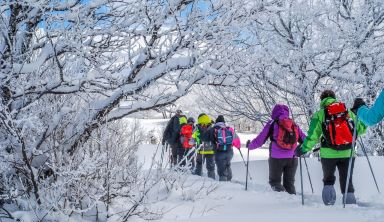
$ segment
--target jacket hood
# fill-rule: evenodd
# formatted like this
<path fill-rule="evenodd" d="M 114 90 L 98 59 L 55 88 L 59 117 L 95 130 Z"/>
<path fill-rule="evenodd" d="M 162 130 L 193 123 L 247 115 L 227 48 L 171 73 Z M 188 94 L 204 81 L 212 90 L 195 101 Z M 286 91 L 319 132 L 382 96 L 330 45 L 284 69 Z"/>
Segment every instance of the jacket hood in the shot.
<path fill-rule="evenodd" d="M 323 99 L 320 104 L 320 107 L 323 108 L 324 108 L 329 105 L 337 101 L 335 100 L 337 99 L 335 99 L 331 97 L 326 97 L 328 98 Z"/>
<path fill-rule="evenodd" d="M 274 106 L 272 113 L 271 118 L 275 120 L 276 119 L 285 119 L 289 117 L 289 109 L 286 105 L 278 104 Z"/>
<path fill-rule="evenodd" d="M 217 127 L 226 127 L 225 123 L 223 122 L 217 122 L 217 124 L 216 122 L 214 126 Z"/>
<path fill-rule="evenodd" d="M 182 124 L 186 124 L 187 122 L 187 118 L 185 116 L 181 116 L 179 119 L 180 126 Z"/>

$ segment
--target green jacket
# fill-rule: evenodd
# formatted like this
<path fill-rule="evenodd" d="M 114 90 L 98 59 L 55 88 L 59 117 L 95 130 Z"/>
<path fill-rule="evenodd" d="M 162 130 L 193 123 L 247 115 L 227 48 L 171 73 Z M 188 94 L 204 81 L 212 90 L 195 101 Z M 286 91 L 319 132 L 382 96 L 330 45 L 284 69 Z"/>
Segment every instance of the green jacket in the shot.
<path fill-rule="evenodd" d="M 320 105 L 321 109 L 313 115 L 310 123 L 309 130 L 307 136 L 302 145 L 302 151 L 305 153 L 311 151 L 316 144 L 320 142 L 320 140 L 323 135 L 322 128 L 322 124 L 325 119 L 325 115 L 324 108 L 333 103 L 337 100 L 329 97 L 321 101 Z M 320 158 L 350 158 L 351 149 L 343 150 L 337 150 L 330 148 L 324 147 L 320 147 Z M 357 135 L 365 134 L 366 127 L 360 120 L 357 125 Z M 356 121 L 356 115 L 351 111 L 348 113 L 355 123 Z"/>
<path fill-rule="evenodd" d="M 196 130 L 193 132 L 192 137 L 195 139 L 196 143 L 196 147 L 200 147 L 200 151 L 199 149 L 198 153 L 203 155 L 214 154 L 214 151 L 212 147 L 208 144 L 202 144 L 201 135 L 201 131 L 200 133 L 199 125 Z M 201 144 L 201 148 L 200 146 Z"/>
<path fill-rule="evenodd" d="M 201 143 L 200 136 L 200 131 L 198 128 L 193 132 L 192 137 L 193 138 L 194 138 L 196 142 L 196 146 L 198 147 Z"/>

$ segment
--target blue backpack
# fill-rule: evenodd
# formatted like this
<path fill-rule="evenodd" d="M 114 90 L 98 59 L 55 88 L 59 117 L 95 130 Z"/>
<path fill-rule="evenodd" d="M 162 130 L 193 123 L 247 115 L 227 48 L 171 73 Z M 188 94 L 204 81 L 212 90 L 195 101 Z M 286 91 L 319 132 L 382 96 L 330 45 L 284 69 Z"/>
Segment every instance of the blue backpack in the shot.
<path fill-rule="evenodd" d="M 217 151 L 226 151 L 229 149 L 231 149 L 233 141 L 233 134 L 229 127 L 220 127 L 222 128 L 215 129 L 216 148 Z"/>

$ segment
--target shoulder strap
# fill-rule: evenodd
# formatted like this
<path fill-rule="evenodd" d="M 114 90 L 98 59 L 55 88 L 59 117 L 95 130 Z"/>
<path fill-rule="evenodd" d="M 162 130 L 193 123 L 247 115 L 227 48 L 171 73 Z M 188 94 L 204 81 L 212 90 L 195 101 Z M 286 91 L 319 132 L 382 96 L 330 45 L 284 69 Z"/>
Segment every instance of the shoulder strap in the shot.
<path fill-rule="evenodd" d="M 271 124 L 269 129 L 268 136 L 270 139 L 270 141 L 275 141 L 273 138 L 274 125 L 276 124 L 277 120 L 273 120 Z"/>
<path fill-rule="evenodd" d="M 273 139 L 273 136 L 274 126 L 277 120 L 274 119 L 271 124 L 269 130 L 268 134 L 269 136 L 270 141 L 271 141 L 269 145 L 269 156 L 271 157 L 272 142 L 276 140 Z"/>

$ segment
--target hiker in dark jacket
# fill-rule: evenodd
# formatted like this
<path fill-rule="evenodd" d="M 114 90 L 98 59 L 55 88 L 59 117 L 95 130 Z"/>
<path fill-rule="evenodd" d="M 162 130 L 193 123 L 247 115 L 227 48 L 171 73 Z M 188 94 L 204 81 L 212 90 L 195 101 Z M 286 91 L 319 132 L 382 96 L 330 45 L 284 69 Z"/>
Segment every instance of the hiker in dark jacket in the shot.
<path fill-rule="evenodd" d="M 162 144 L 165 145 L 165 143 L 168 143 L 171 149 L 171 163 L 174 167 L 177 163 L 178 150 L 181 145 L 179 140 L 180 128 L 180 122 L 179 118 L 183 115 L 181 110 L 177 110 L 175 115 L 169 120 L 163 134 Z"/>
<path fill-rule="evenodd" d="M 298 163 L 297 159 L 295 156 L 295 150 L 297 146 L 297 142 L 302 143 L 306 136 L 302 131 L 289 117 L 289 108 L 285 105 L 276 104 L 273 109 L 270 122 L 269 120 L 259 135 L 251 141 L 247 141 L 247 147 L 251 150 L 261 147 L 269 138 L 271 140 L 270 147 L 270 157 L 268 161 L 269 165 L 269 183 L 274 191 L 279 191 L 277 192 L 285 191 L 291 194 L 296 194 L 294 183 L 295 181 L 295 175 Z M 287 123 L 288 129 L 294 132 L 295 141 L 289 146 L 282 147 L 278 141 L 279 132 L 284 132 L 278 129 L 284 126 L 283 123 Z M 283 175 L 283 186 L 280 182 Z M 295 127 L 294 131 L 291 127 Z"/>
<path fill-rule="evenodd" d="M 215 125 L 210 129 L 209 136 L 210 140 L 214 147 L 215 151 L 215 160 L 217 168 L 217 172 L 219 176 L 219 181 L 231 181 L 232 177 L 231 162 L 232 157 L 233 159 L 233 151 L 232 147 L 240 148 L 241 143 L 239 138 L 236 134 L 233 128 L 226 125 L 223 115 L 219 115 L 216 120 Z"/>

